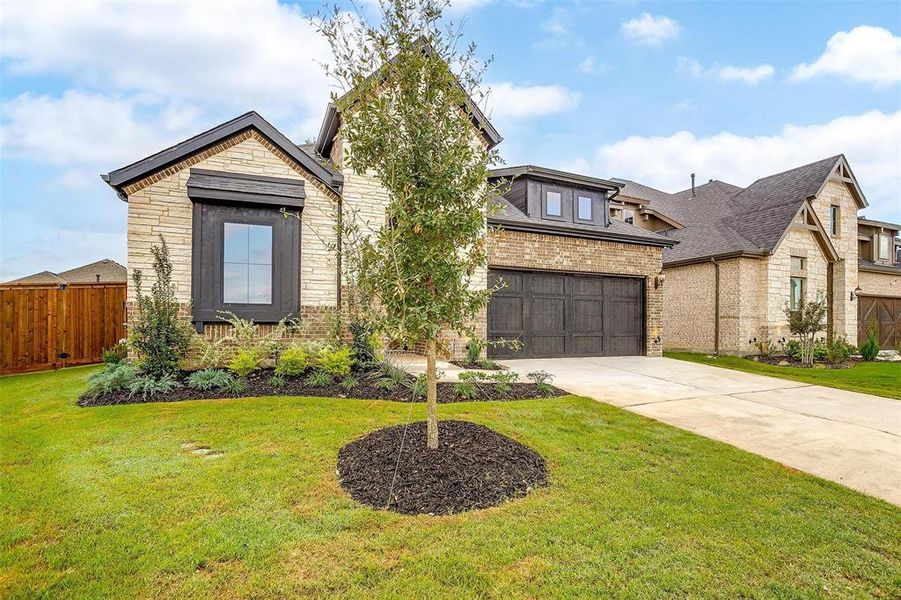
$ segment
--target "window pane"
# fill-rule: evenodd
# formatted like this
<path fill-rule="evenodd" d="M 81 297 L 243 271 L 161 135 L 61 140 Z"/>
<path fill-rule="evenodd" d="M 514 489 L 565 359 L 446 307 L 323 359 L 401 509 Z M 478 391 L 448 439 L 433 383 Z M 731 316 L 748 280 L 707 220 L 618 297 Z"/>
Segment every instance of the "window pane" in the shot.
<path fill-rule="evenodd" d="M 245 263 L 248 261 L 248 238 L 249 226 L 246 224 L 230 223 L 224 223 L 224 262 Z"/>
<path fill-rule="evenodd" d="M 562 207 L 561 194 L 557 192 L 546 192 L 546 214 L 550 216 L 562 216 Z"/>
<path fill-rule="evenodd" d="M 790 306 L 793 310 L 798 307 L 803 294 L 803 278 L 795 277 L 790 278 Z"/>
<path fill-rule="evenodd" d="M 580 196 L 578 198 L 578 218 L 584 220 L 592 220 L 592 202 L 590 197 Z"/>
<path fill-rule="evenodd" d="M 634 224 L 634 211 L 629 209 L 627 209 L 623 211 L 624 222 L 631 224 Z"/>
<path fill-rule="evenodd" d="M 223 302 L 228 303 L 246 303 L 248 300 L 248 290 L 247 286 L 248 276 L 248 265 L 239 263 L 224 263 L 223 286 Z"/>
<path fill-rule="evenodd" d="M 248 282 L 248 298 L 246 302 L 257 304 L 267 304 L 271 303 L 271 275 L 272 269 L 270 265 L 258 265 L 252 264 L 248 267 L 249 273 Z"/>
<path fill-rule="evenodd" d="M 272 249 L 272 227 L 268 225 L 249 225 L 248 246 L 249 263 L 271 265 Z"/>
<path fill-rule="evenodd" d="M 834 206 L 830 206 L 830 221 L 829 225 L 830 229 L 830 233 L 834 236 L 838 234 L 838 207 Z"/>
<path fill-rule="evenodd" d="M 879 238 L 879 258 L 885 259 L 889 258 L 890 252 L 890 239 L 888 236 L 880 235 Z"/>

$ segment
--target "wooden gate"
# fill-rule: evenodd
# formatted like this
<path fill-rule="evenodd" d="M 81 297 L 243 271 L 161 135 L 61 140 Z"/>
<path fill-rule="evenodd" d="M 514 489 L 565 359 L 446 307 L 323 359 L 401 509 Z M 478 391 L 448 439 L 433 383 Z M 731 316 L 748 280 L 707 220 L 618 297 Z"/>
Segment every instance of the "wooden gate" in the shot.
<path fill-rule="evenodd" d="M 881 349 L 886 350 L 894 349 L 901 339 L 901 297 L 860 296 L 858 308 L 858 344 L 862 344 L 868 337 L 869 329 L 874 322 L 877 327 L 879 341 Z"/>
<path fill-rule="evenodd" d="M 2 330 L 0 334 L 0 374 L 18 373 L 102 362 L 102 350 L 112 347 L 125 335 L 125 311 L 126 287 L 124 283 L 111 284 L 74 284 L 64 287 L 54 285 L 0 286 L 0 309 L 2 313 Z"/>

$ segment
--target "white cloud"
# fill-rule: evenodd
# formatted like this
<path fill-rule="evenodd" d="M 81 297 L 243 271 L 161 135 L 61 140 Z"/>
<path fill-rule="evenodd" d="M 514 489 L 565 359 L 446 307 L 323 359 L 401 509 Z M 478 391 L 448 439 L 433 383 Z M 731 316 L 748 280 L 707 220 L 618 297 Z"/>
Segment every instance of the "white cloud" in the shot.
<path fill-rule="evenodd" d="M 611 66 L 597 61 L 596 57 L 592 55 L 588 55 L 580 62 L 576 69 L 577 72 L 582 74 L 591 75 L 603 73 L 607 72 L 611 70 Z"/>
<path fill-rule="evenodd" d="M 173 100 L 229 107 L 235 114 L 251 109 L 287 112 L 323 111 L 330 87 L 321 65 L 331 57 L 327 45 L 298 7 L 267 0 L 251 3 L 219 2 L 212 11 L 209 3 L 99 2 L 4 3 L 0 26 L 5 72 L 12 75 L 55 75 L 69 78 L 78 86 L 111 93 L 144 93 Z"/>
<path fill-rule="evenodd" d="M 725 132 L 701 138 L 688 131 L 680 131 L 668 136 L 632 136 L 598 148 L 593 160 L 594 173 L 607 177 L 614 176 L 628 178 L 671 192 L 687 188 L 690 183 L 689 173 L 696 172 L 701 182 L 711 178 L 745 186 L 758 178 L 841 153 L 846 155 L 872 207 L 866 213 L 872 217 L 898 221 L 901 217 L 901 204 L 897 202 L 901 178 L 901 111 L 886 114 L 876 110 L 857 115 L 840 117 L 826 123 L 806 126 L 786 125 L 778 134 L 767 136 L 746 136 Z"/>
<path fill-rule="evenodd" d="M 0 261 L 0 281 L 7 281 L 45 270 L 60 272 L 99 260 L 109 258 L 125 265 L 126 259 L 126 237 L 124 232 L 106 232 L 60 228 L 61 229 L 35 234 L 25 246 L 37 249 L 22 253 L 5 256 Z"/>
<path fill-rule="evenodd" d="M 491 89 L 488 99 L 488 105 L 490 114 L 500 120 L 510 120 L 543 116 L 571 110 L 577 107 L 580 101 L 580 95 L 560 85 L 517 86 L 510 82 L 502 82 L 489 85 Z"/>
<path fill-rule="evenodd" d="M 624 21 L 621 25 L 620 30 L 625 37 L 639 44 L 651 46 L 658 46 L 665 41 L 677 38 L 682 28 L 677 21 L 664 16 L 657 16 L 644 12 L 639 17 Z"/>
<path fill-rule="evenodd" d="M 697 78 L 711 78 L 723 81 L 737 81 L 754 87 L 764 80 L 772 77 L 775 71 L 774 66 L 764 63 L 754 67 L 741 67 L 729 65 L 722 66 L 716 65 L 705 69 L 698 61 L 685 57 L 678 57 L 677 62 L 678 69 Z"/>
<path fill-rule="evenodd" d="M 838 32 L 831 37 L 823 54 L 811 64 L 801 64 L 795 67 L 790 78 L 791 81 L 801 81 L 824 75 L 836 75 L 855 82 L 871 83 L 877 86 L 886 86 L 901 81 L 901 37 L 893 35 L 889 30 L 880 27 L 866 26 L 858 26 L 848 32 Z"/>
<path fill-rule="evenodd" d="M 198 113 L 194 107 L 160 103 L 146 96 L 112 96 L 69 90 L 58 96 L 23 94 L 0 104 L 0 143 L 6 156 L 33 160 L 40 163 L 67 166 L 93 166 L 110 169 L 118 167 L 164 148 L 196 132 Z M 71 188 L 76 170 L 64 173 L 59 183 Z M 98 177 L 99 169 L 93 176 Z"/>

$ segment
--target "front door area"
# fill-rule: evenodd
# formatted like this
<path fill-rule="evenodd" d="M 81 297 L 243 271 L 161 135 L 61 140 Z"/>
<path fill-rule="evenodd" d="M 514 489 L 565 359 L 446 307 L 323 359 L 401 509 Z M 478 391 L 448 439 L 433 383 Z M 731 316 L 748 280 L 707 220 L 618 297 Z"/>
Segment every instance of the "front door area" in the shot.
<path fill-rule="evenodd" d="M 644 355 L 644 278 L 500 269 L 489 269 L 489 285 L 494 287 L 500 279 L 506 286 L 493 294 L 488 306 L 488 340 L 494 342 L 501 340 L 517 340 L 522 344 L 520 349 L 491 345 L 488 351 L 491 358 L 521 358 Z"/>

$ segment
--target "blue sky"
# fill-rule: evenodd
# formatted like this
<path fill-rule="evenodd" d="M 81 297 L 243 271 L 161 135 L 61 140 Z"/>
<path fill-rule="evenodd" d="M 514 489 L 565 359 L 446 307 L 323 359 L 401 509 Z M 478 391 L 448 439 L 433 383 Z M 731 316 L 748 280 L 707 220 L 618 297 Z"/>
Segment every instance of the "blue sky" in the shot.
<path fill-rule="evenodd" d="M 500 149 L 507 164 L 533 163 L 604 177 L 626 177 L 673 192 L 688 186 L 690 172 L 744 186 L 762 176 L 844 151 L 870 202 L 867 217 L 901 222 L 901 3 L 545 2 L 537 0 L 457 0 L 448 15 L 465 21 L 465 37 L 477 43 L 482 57 L 495 56 L 485 81 L 493 90 L 489 108 L 492 120 L 505 139 Z M 270 0 L 247 3 L 167 3 L 2 3 L 0 26 L 0 219 L 0 281 L 42 270 L 59 271 L 105 257 L 125 261 L 125 206 L 98 176 L 253 108 L 299 143 L 315 135 L 331 88 L 320 67 L 329 52 L 305 18 L 319 8 L 320 2 L 285 5 Z"/>

